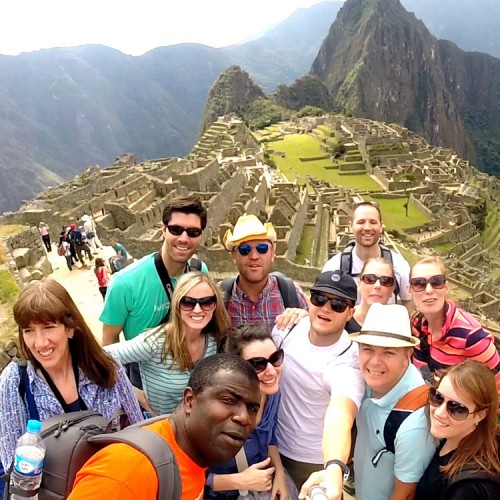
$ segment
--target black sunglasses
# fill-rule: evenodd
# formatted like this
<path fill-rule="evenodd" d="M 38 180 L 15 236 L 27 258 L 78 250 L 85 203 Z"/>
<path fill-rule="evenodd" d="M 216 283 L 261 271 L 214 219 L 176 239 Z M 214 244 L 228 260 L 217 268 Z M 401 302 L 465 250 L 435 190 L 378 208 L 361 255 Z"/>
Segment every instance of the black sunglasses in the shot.
<path fill-rule="evenodd" d="M 168 228 L 169 233 L 175 236 L 181 236 L 185 231 L 189 238 L 196 238 L 202 235 L 203 230 L 200 228 L 184 228 L 183 226 L 177 225 L 167 225 L 167 230 Z"/>
<path fill-rule="evenodd" d="M 337 313 L 342 313 L 351 305 L 347 302 L 336 298 L 330 298 L 320 293 L 316 292 L 311 292 L 311 303 L 315 306 L 319 307 L 323 307 L 327 303 L 329 303 L 331 310 Z"/>
<path fill-rule="evenodd" d="M 259 243 L 255 245 L 246 244 L 242 244 L 237 247 L 239 254 L 243 256 L 248 256 L 251 252 L 253 247 L 254 248 L 255 248 L 258 254 L 262 255 L 266 254 L 269 250 L 270 246 L 270 244 L 266 243 Z"/>
<path fill-rule="evenodd" d="M 411 289 L 415 292 L 420 292 L 425 290 L 429 283 L 433 289 L 444 289 L 446 282 L 446 277 L 443 275 L 435 275 L 428 279 L 423 277 L 416 277 L 410 279 L 410 285 Z"/>
<path fill-rule="evenodd" d="M 259 357 L 251 358 L 247 360 L 254 368 L 257 373 L 261 373 L 267 368 L 267 364 L 270 363 L 274 367 L 278 367 L 282 365 L 284 358 L 284 353 L 283 349 L 279 349 L 273 353 L 269 358 Z"/>
<path fill-rule="evenodd" d="M 447 399 L 435 388 L 430 388 L 429 395 L 429 404 L 435 408 L 439 407 L 446 402 L 446 409 L 449 416 L 455 420 L 462 421 L 466 419 L 469 415 L 475 413 L 479 410 L 473 412 L 468 409 L 464 404 L 457 402 L 453 400 Z"/>
<path fill-rule="evenodd" d="M 392 287 L 394 284 L 394 277 L 386 276 L 378 276 L 374 274 L 364 274 L 361 278 L 362 281 L 366 284 L 372 285 L 376 284 L 377 281 L 379 281 L 381 286 L 388 287 Z"/>
<path fill-rule="evenodd" d="M 207 311 L 212 310 L 215 306 L 217 302 L 216 296 L 214 295 L 200 298 L 196 298 L 185 296 L 180 299 L 180 309 L 187 311 L 191 311 L 195 308 L 198 303 L 202 310 Z"/>

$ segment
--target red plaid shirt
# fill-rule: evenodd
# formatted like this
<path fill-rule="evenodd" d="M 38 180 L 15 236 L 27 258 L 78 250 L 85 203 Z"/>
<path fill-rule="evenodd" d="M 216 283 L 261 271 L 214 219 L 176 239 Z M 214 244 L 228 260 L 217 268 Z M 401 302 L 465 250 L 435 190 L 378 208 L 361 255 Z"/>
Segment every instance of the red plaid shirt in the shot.
<path fill-rule="evenodd" d="M 284 311 L 285 307 L 279 288 L 277 278 L 270 274 L 268 281 L 256 302 L 252 302 L 241 289 L 238 284 L 237 280 L 234 285 L 228 306 L 228 310 L 233 326 L 238 326 L 242 324 L 263 324 L 273 329 L 277 317 Z M 308 302 L 300 286 L 294 283 L 298 295 L 300 308 L 308 309 Z"/>

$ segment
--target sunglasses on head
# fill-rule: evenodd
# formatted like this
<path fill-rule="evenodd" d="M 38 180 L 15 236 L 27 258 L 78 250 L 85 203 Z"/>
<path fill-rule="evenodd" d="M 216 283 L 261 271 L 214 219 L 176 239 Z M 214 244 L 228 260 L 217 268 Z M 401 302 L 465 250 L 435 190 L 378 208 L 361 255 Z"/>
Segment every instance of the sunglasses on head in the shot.
<path fill-rule="evenodd" d="M 381 286 L 388 287 L 392 287 L 394 284 L 394 277 L 386 276 L 378 276 L 374 274 L 365 274 L 361 277 L 361 281 L 362 281 L 366 284 L 372 285 L 376 284 L 377 281 L 379 281 Z"/>
<path fill-rule="evenodd" d="M 347 308 L 350 304 L 343 300 L 335 298 L 330 298 L 320 293 L 316 292 L 311 292 L 311 303 L 315 306 L 319 307 L 323 307 L 328 302 L 331 310 L 337 313 L 343 313 Z"/>
<path fill-rule="evenodd" d="M 411 289 L 415 292 L 420 292 L 425 290 L 429 283 L 433 289 L 444 289 L 446 282 L 446 277 L 443 275 L 436 275 L 429 278 L 420 277 L 410 278 L 410 285 Z"/>
<path fill-rule="evenodd" d="M 469 410 L 464 404 L 457 402 L 453 400 L 447 399 L 435 388 L 431 388 L 429 392 L 429 403 L 431 406 L 436 408 L 441 406 L 442 404 L 446 402 L 446 410 L 449 416 L 455 420 L 460 421 L 464 420 L 471 414 L 477 413 Z"/>
<path fill-rule="evenodd" d="M 274 367 L 278 367 L 282 365 L 284 358 L 284 353 L 283 349 L 278 349 L 268 358 L 261 357 L 257 357 L 251 358 L 247 360 L 254 368 L 257 373 L 263 372 L 267 368 L 267 364 L 270 363 Z"/>
<path fill-rule="evenodd" d="M 167 230 L 168 228 L 169 233 L 175 236 L 181 236 L 185 231 L 189 238 L 196 238 L 202 235 L 203 230 L 200 228 L 184 228 L 183 226 L 177 225 L 167 225 Z"/>
<path fill-rule="evenodd" d="M 242 244 L 237 247 L 237 249 L 240 255 L 244 256 L 248 256 L 251 252 L 253 248 L 255 248 L 258 254 L 262 255 L 266 254 L 269 250 L 270 246 L 270 244 L 266 243 L 259 243 L 254 245 L 246 244 Z"/>
<path fill-rule="evenodd" d="M 203 311 L 210 311 L 215 307 L 217 300 L 215 295 L 200 298 L 196 298 L 185 296 L 180 299 L 180 309 L 187 311 L 192 311 L 196 307 L 197 303 Z"/>

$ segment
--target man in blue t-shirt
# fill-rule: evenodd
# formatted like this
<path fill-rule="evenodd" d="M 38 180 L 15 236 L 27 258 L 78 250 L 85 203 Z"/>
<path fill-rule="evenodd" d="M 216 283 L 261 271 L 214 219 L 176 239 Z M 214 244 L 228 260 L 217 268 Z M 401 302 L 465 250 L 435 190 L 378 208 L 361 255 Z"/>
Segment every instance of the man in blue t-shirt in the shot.
<path fill-rule="evenodd" d="M 115 239 L 111 239 L 111 245 L 116 253 L 115 257 L 110 258 L 110 262 L 115 268 L 117 272 L 123 269 L 124 264 L 127 259 L 128 255 L 123 245 L 119 244 Z"/>

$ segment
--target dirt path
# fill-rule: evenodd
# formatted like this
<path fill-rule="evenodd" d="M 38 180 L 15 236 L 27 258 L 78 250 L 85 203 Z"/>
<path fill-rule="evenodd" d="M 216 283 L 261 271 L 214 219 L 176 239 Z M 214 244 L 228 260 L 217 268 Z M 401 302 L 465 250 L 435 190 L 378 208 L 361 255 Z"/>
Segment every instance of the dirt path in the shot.
<path fill-rule="evenodd" d="M 102 311 L 103 303 L 102 297 L 98 289 L 97 280 L 93 271 L 93 263 L 81 269 L 78 268 L 79 262 L 70 273 L 67 267 L 65 258 L 57 255 L 57 250 L 55 245 L 53 245 L 53 251 L 48 255 L 54 271 L 50 277 L 61 283 L 67 290 L 75 302 L 92 331 L 100 342 L 102 338 L 102 324 L 98 319 Z M 106 259 L 115 254 L 111 247 L 105 247 L 96 255 Z"/>

